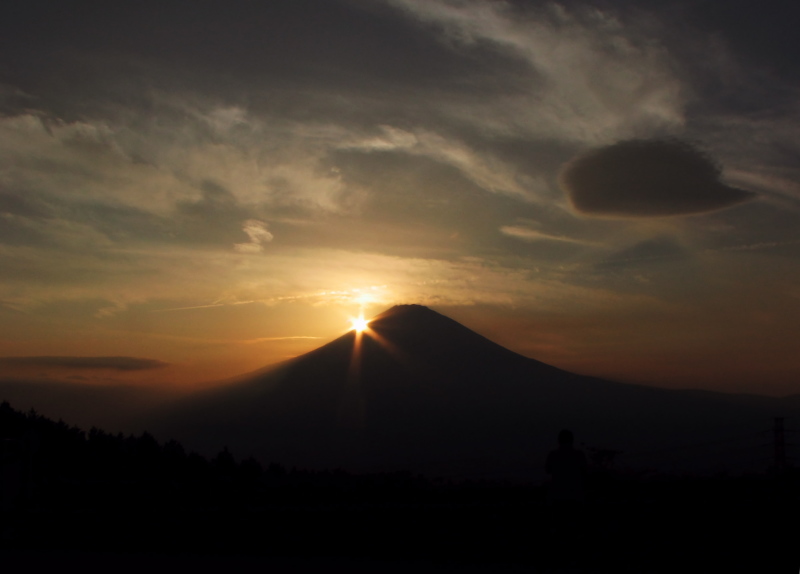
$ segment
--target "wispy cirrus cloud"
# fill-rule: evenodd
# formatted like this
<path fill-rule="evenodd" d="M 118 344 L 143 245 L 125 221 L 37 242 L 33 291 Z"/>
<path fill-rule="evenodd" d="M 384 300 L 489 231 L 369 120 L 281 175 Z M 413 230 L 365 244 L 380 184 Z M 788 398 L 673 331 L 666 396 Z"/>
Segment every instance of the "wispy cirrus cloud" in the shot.
<path fill-rule="evenodd" d="M 556 3 L 525 10 L 514 7 L 511 3 L 470 1 L 457 3 L 440 0 L 390 0 L 390 4 L 404 10 L 422 22 L 440 27 L 446 40 L 452 44 L 478 50 L 488 45 L 526 63 L 529 68 L 528 76 L 518 77 L 515 94 L 492 101 L 496 108 L 479 113 L 480 105 L 472 110 L 473 121 L 486 120 L 483 127 L 493 127 L 501 132 L 510 130 L 547 137 L 567 138 L 594 144 L 637 135 L 643 131 L 680 129 L 684 122 L 682 82 L 675 73 L 668 51 L 656 41 L 626 26 L 610 12 L 579 6 L 568 9 Z"/>
<path fill-rule="evenodd" d="M 355 138 L 341 146 L 342 149 L 361 150 L 368 152 L 393 152 L 425 157 L 456 168 L 469 180 L 488 192 L 509 194 L 521 200 L 534 201 L 540 198 L 537 193 L 540 182 L 534 181 L 519 172 L 511 165 L 499 158 L 486 153 L 481 154 L 462 141 L 423 129 L 406 130 L 388 125 L 380 125 L 380 135 L 368 136 L 361 139 Z"/>

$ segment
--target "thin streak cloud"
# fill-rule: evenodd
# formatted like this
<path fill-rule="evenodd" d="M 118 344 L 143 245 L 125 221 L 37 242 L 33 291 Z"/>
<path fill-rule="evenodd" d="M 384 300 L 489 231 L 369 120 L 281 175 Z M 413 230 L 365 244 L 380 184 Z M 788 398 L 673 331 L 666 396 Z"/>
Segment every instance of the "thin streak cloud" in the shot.
<path fill-rule="evenodd" d="M 583 245 L 592 245 L 595 243 L 579 239 L 573 238 L 566 236 L 550 234 L 528 227 L 517 225 L 512 226 L 504 226 L 500 228 L 501 233 L 508 236 L 525 241 L 531 242 L 536 241 L 550 241 L 572 243 Z"/>
<path fill-rule="evenodd" d="M 98 357 L 56 356 L 31 356 L 29 357 L 0 357 L 0 365 L 12 367 L 41 367 L 71 369 L 94 369 L 101 370 L 134 371 L 157 369 L 168 366 L 168 363 L 159 360 L 133 357 L 116 356 Z"/>

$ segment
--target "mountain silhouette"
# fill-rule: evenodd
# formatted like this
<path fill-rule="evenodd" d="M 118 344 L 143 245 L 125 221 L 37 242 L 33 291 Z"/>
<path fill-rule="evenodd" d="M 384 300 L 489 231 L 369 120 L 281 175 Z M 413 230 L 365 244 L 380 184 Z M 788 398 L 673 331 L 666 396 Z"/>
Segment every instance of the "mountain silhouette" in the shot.
<path fill-rule="evenodd" d="M 697 391 L 676 391 L 614 382 L 574 374 L 510 351 L 449 318 L 421 305 L 398 305 L 373 318 L 364 332 L 351 331 L 320 348 L 293 359 L 246 375 L 232 383 L 194 397 L 165 413 L 156 429 L 201 450 L 214 453 L 226 446 L 241 455 L 312 468 L 340 467 L 352 470 L 407 470 L 447 474 L 490 473 L 523 474 L 540 467 L 560 428 L 572 428 L 579 443 L 629 452 L 709 441 L 729 433 L 763 430 L 781 410 L 796 411 L 797 401 Z"/>

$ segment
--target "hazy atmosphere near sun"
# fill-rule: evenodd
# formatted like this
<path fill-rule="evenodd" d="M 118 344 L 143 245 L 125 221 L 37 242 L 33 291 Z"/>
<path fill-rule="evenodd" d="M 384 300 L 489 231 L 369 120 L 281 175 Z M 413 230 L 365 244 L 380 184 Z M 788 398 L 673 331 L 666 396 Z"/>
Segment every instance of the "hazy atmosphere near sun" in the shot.
<path fill-rule="evenodd" d="M 425 304 L 518 353 L 570 371 L 656 386 L 779 395 L 800 393 L 800 87 L 798 9 L 780 2 L 437 0 L 145 1 L 131 2 L 6 0 L 0 9 L 0 374 L 6 384 L 144 386 L 186 390 L 308 352 L 345 332 L 353 315 L 373 316 L 398 303 Z"/>

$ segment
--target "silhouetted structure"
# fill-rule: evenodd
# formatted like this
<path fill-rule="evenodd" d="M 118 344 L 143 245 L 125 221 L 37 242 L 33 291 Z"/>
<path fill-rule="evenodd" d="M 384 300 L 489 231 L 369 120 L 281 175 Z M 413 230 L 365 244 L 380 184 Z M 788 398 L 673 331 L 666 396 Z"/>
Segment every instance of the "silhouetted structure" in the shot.
<path fill-rule="evenodd" d="M 584 453 L 573 448 L 574 437 L 571 431 L 564 429 L 559 434 L 558 439 L 559 447 L 548 455 L 546 465 L 546 471 L 552 478 L 549 494 L 549 498 L 556 502 L 575 502 L 584 500 L 586 487 L 585 483 L 588 469 L 587 459 Z"/>

